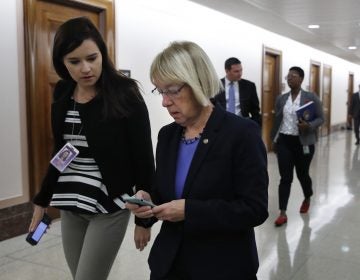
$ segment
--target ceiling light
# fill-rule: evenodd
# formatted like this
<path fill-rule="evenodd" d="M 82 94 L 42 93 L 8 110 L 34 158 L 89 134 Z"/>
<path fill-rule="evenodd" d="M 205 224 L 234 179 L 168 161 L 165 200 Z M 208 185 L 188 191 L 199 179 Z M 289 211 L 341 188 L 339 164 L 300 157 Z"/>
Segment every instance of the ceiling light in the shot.
<path fill-rule="evenodd" d="M 314 24 L 312 24 L 307 26 L 309 27 L 307 28 L 312 29 L 316 29 L 320 28 L 320 25 Z"/>
<path fill-rule="evenodd" d="M 355 46 L 349 46 L 348 49 L 351 50 L 356 50 L 358 48 Z"/>

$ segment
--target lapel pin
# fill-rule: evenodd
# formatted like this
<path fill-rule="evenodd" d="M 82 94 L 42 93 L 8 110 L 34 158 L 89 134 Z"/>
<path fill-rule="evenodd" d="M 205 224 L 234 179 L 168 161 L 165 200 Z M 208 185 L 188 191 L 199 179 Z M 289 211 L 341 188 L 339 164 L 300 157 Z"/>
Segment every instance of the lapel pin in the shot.
<path fill-rule="evenodd" d="M 207 139 L 203 139 L 203 143 L 206 144 L 210 141 L 206 138 Z"/>

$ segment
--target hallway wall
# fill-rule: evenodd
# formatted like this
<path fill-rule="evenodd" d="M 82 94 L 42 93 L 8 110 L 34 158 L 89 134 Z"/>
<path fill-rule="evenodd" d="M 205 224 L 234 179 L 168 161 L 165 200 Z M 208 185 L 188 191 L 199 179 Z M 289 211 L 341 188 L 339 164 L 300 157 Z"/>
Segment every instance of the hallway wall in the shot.
<path fill-rule="evenodd" d="M 0 153 L 1 157 L 0 166 L 0 209 L 12 205 L 28 201 L 28 188 L 26 124 L 25 80 L 24 57 L 23 13 L 22 12 L 22 0 L 17 0 L 13 1 L 4 1 L 0 10 L 0 33 L 2 37 L 0 47 L 1 60 L 0 69 L 0 129 L 1 133 L 0 142 Z"/>
<path fill-rule="evenodd" d="M 241 60 L 244 68 L 243 77 L 256 82 L 259 98 L 261 93 L 261 78 L 263 45 L 282 51 L 283 56 L 282 71 L 282 76 L 286 76 L 288 69 L 292 66 L 297 65 L 303 68 L 306 73 L 302 88 L 306 89 L 309 85 L 310 59 L 319 62 L 332 66 L 333 73 L 332 86 L 332 106 L 331 125 L 344 123 L 346 116 L 347 81 L 349 72 L 355 73 L 355 86 L 360 82 L 360 66 L 301 44 L 293 40 L 284 37 L 189 1 L 179 0 L 168 1 L 164 0 L 147 1 L 143 0 L 116 0 L 116 46 L 117 64 L 123 69 L 130 69 L 133 77 L 142 82 L 151 113 L 153 132 L 153 138 L 156 139 L 158 129 L 164 124 L 171 121 L 164 109 L 152 110 L 161 106 L 161 100 L 151 96 L 150 92 L 153 87 L 149 80 L 148 73 L 152 58 L 172 41 L 177 40 L 192 40 L 204 48 L 215 65 L 219 77 L 224 77 L 224 61 L 231 56 L 236 56 Z M 283 78 L 286 92 L 288 88 Z"/>

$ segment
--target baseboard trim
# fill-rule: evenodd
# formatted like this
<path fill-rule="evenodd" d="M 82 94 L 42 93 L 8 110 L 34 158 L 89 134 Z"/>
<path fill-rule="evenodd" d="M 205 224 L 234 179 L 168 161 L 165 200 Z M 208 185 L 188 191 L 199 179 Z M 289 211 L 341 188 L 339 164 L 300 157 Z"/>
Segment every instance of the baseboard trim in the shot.
<path fill-rule="evenodd" d="M 331 130 L 329 131 L 334 132 L 347 129 L 347 126 L 345 121 L 344 123 L 340 123 L 332 125 L 331 126 Z"/>
<path fill-rule="evenodd" d="M 0 241 L 7 239 L 26 233 L 32 217 L 33 207 L 31 202 L 25 203 L 0 209 Z"/>

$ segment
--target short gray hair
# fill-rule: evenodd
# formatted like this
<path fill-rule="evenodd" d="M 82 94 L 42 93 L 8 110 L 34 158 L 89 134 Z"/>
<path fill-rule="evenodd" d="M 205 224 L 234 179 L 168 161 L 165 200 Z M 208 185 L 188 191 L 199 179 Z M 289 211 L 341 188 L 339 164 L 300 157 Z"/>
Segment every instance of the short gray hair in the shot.
<path fill-rule="evenodd" d="M 157 82 L 172 83 L 186 83 L 191 88 L 196 99 L 202 106 L 206 106 L 210 104 L 210 98 L 214 97 L 219 91 L 221 87 L 220 81 L 214 68 L 208 56 L 203 49 L 193 42 L 185 41 L 177 41 L 170 44 L 170 45 L 157 55 L 152 63 L 150 71 L 150 78 L 153 83 Z"/>

